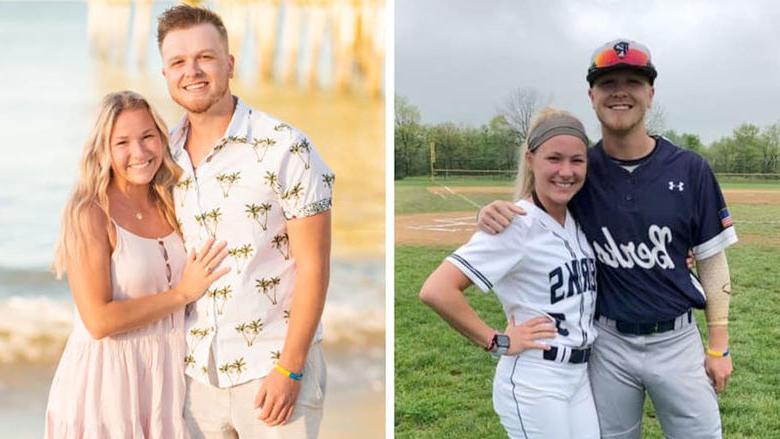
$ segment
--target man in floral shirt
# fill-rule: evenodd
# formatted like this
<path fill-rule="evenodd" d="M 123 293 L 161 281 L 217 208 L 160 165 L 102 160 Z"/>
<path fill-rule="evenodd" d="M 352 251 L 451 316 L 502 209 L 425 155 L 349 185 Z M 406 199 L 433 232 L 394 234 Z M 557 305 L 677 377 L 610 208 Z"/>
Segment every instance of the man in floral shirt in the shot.
<path fill-rule="evenodd" d="M 234 59 L 228 52 L 227 33 L 219 16 L 207 10 L 179 4 L 163 13 L 158 24 L 158 42 L 163 62 L 163 72 L 171 97 L 186 110 L 186 117 L 172 130 L 170 147 L 174 158 L 185 171 L 174 192 L 177 214 L 187 249 L 197 248 L 210 237 L 227 241 L 232 271 L 213 284 L 204 297 L 188 310 L 186 323 L 188 354 L 185 360 L 188 388 L 185 417 L 194 437 L 221 437 L 227 432 L 245 437 L 317 437 L 322 413 L 325 372 L 320 346 L 322 313 L 329 276 L 331 190 L 334 177 L 307 138 L 289 125 L 250 108 L 229 92 L 229 78 L 233 77 Z"/>

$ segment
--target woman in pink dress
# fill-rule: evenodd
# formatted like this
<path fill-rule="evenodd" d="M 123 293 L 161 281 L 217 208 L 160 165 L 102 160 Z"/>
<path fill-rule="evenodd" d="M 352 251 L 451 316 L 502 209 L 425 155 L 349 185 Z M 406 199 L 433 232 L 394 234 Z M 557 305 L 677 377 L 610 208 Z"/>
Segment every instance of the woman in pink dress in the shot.
<path fill-rule="evenodd" d="M 167 129 L 159 116 L 142 96 L 125 90 L 104 97 L 95 126 L 83 149 L 79 178 L 64 211 L 62 228 L 54 264 L 58 277 L 66 274 L 76 307 L 73 329 L 52 382 L 46 416 L 46 438 L 188 438 L 182 415 L 186 388 L 183 370 L 186 347 L 183 331 L 183 308 L 201 297 L 212 282 L 226 273 L 230 268 L 217 268 L 227 254 L 224 243 L 209 242 L 198 252 L 186 252 L 178 232 L 171 191 L 181 174 L 168 152 Z"/>

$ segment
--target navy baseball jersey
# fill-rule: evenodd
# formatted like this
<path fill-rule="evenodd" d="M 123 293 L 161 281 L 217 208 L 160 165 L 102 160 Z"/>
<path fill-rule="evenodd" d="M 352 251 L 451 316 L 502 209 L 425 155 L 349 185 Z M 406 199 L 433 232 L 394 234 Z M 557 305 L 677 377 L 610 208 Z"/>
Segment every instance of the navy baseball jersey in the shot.
<path fill-rule="evenodd" d="M 558 334 L 551 344 L 579 348 L 589 346 L 597 335 L 593 324 L 597 289 L 594 256 L 583 232 L 571 215 L 567 213 L 564 227 L 546 213 L 528 201 L 522 200 L 515 203 L 527 212 L 527 216 L 515 217 L 506 232 L 499 235 L 492 235 L 479 231 L 465 244 L 447 258 L 483 292 L 494 291 L 501 302 L 508 322 L 512 316 L 517 324 L 538 316 L 547 316 L 556 323 Z"/>
<path fill-rule="evenodd" d="M 696 154 L 678 147 L 661 137 L 657 137 L 655 151 L 633 172 L 627 171 L 606 154 L 601 141 L 589 150 L 588 178 L 583 188 L 570 203 L 570 209 L 581 222 L 581 226 L 592 246 L 598 263 L 598 280 L 599 288 L 597 312 L 611 319 L 643 323 L 673 319 L 693 307 L 702 309 L 707 301 L 703 291 L 685 264 L 688 250 L 693 249 L 695 259 L 703 259 L 714 255 L 736 242 L 737 237 L 717 180 L 705 160 Z"/>

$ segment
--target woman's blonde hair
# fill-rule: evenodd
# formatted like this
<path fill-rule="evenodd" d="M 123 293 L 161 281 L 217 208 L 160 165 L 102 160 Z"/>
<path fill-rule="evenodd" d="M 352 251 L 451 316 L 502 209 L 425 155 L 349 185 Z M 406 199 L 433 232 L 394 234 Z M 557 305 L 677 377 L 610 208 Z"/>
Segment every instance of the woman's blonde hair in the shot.
<path fill-rule="evenodd" d="M 149 186 L 150 197 L 167 223 L 178 232 L 179 230 L 175 215 L 172 190 L 182 173 L 181 168 L 173 161 L 168 148 L 169 141 L 167 128 L 161 117 L 140 94 L 130 91 L 121 91 L 106 95 L 102 100 L 96 122 L 83 147 L 79 168 L 79 177 L 62 213 L 62 225 L 56 248 L 53 269 L 59 279 L 67 272 L 66 262 L 69 257 L 77 258 L 85 250 L 83 237 L 86 232 L 85 223 L 88 210 L 93 203 L 98 205 L 106 215 L 111 215 L 107 191 L 112 178 L 110 137 L 118 116 L 124 111 L 142 109 L 149 112 L 161 137 L 163 147 L 162 162 Z"/>
<path fill-rule="evenodd" d="M 533 172 L 526 158 L 526 152 L 529 151 L 529 142 L 535 129 L 544 123 L 553 119 L 563 118 L 575 121 L 581 126 L 580 122 L 574 115 L 567 111 L 548 106 L 537 111 L 533 116 L 530 122 L 526 138 L 522 144 L 518 160 L 518 170 L 514 190 L 514 200 L 524 199 L 530 196 L 534 189 L 535 180 Z M 530 151 L 533 155 L 536 150 Z M 588 143 L 587 140 L 585 143 L 587 148 Z M 584 137 L 584 129 L 582 134 Z"/>

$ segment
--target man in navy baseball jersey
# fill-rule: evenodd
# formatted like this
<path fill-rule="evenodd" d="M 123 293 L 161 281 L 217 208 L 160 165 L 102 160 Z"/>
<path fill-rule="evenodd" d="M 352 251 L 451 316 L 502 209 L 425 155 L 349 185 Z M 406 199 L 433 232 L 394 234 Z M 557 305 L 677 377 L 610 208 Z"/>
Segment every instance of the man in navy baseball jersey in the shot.
<path fill-rule="evenodd" d="M 701 157 L 647 133 L 644 121 L 652 102 L 657 71 L 651 61 L 649 49 L 637 42 L 621 39 L 606 44 L 595 51 L 587 76 L 590 100 L 602 127 L 602 139 L 588 152 L 589 174 L 585 185 L 569 204 L 596 253 L 598 277 L 597 325 L 600 336 L 595 342 L 589 370 L 603 438 L 640 438 L 642 409 L 646 392 L 651 397 L 665 435 L 674 438 L 721 438 L 722 434 L 716 392 L 722 392 L 733 369 L 728 347 L 728 312 L 731 284 L 724 250 L 737 241 L 731 218 L 713 172 Z M 512 215 L 521 212 L 512 203 L 497 201 L 480 211 L 479 227 L 494 234 L 504 229 Z M 708 348 L 704 348 L 690 309 L 704 308 L 708 326 Z M 685 261 L 690 249 L 697 261 L 698 279 L 692 275 Z"/>

